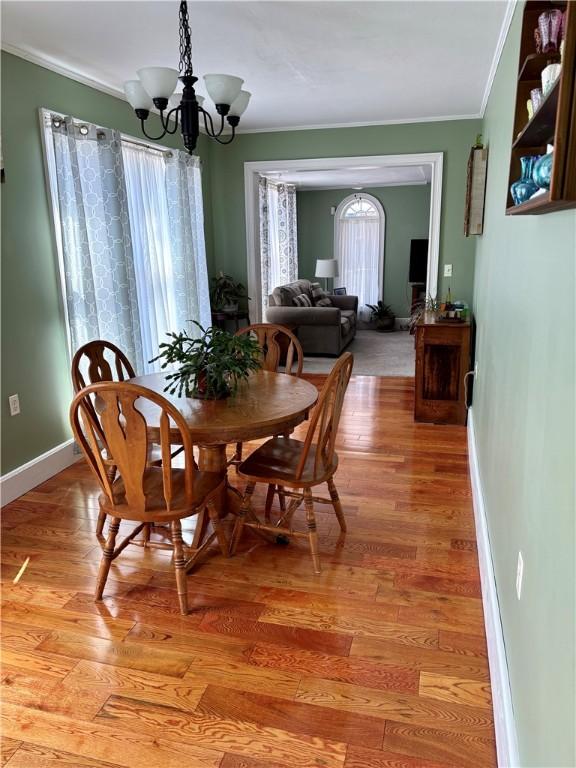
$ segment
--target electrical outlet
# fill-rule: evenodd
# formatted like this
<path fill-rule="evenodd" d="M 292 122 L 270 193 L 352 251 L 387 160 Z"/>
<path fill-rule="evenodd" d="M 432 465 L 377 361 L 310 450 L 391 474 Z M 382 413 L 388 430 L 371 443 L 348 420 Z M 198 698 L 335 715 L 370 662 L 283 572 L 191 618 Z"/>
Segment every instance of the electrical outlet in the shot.
<path fill-rule="evenodd" d="M 522 599 L 521 598 L 522 590 L 523 574 L 524 564 L 522 553 L 520 550 L 518 553 L 517 567 L 516 582 L 516 591 L 518 600 Z"/>
<path fill-rule="evenodd" d="M 13 416 L 20 414 L 20 410 L 19 397 L 17 393 L 13 395 L 9 396 L 8 400 L 9 402 L 10 415 Z"/>
<path fill-rule="evenodd" d="M 444 267 L 444 277 L 451 277 L 452 275 L 452 264 L 445 264 Z"/>

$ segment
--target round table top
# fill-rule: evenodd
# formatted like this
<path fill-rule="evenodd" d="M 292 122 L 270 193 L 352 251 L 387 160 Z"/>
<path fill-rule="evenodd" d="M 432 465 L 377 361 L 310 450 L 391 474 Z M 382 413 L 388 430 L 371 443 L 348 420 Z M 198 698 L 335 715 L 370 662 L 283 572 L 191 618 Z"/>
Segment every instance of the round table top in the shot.
<path fill-rule="evenodd" d="M 131 383 L 146 387 L 166 397 L 184 416 L 194 442 L 209 445 L 239 442 L 282 433 L 293 428 L 306 419 L 309 412 L 318 399 L 318 390 L 314 385 L 302 379 L 285 374 L 263 371 L 258 371 L 239 384 L 236 394 L 224 400 L 208 400 L 172 395 L 164 391 L 167 382 L 163 373 L 150 374 L 130 379 Z M 151 405 L 144 405 L 141 410 L 151 428 L 158 428 L 158 409 Z"/>

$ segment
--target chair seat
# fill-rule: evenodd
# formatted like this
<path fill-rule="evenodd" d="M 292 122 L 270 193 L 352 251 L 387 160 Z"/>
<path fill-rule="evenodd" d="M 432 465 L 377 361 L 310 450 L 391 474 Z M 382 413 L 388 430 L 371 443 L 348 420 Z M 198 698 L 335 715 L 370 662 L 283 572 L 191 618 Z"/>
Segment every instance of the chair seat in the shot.
<path fill-rule="evenodd" d="M 323 482 L 333 475 L 338 465 L 338 457 L 334 451 L 332 463 L 328 466 L 318 466 L 315 471 L 314 465 L 315 461 L 316 446 L 311 446 L 302 474 L 297 480 L 295 476 L 305 444 L 295 439 L 282 437 L 274 437 L 255 450 L 249 457 L 238 466 L 238 473 L 249 480 L 260 481 L 269 481 L 298 488 L 315 485 Z"/>
<path fill-rule="evenodd" d="M 142 520 L 158 522 L 176 519 L 193 514 L 203 507 L 209 498 L 224 481 L 222 473 L 198 471 L 194 472 L 194 483 L 193 498 L 197 500 L 193 505 L 187 500 L 185 492 L 185 469 L 172 469 L 172 496 L 171 509 L 167 511 L 164 497 L 163 472 L 162 467 L 150 466 L 145 469 L 142 485 L 146 500 L 146 509 L 144 513 L 139 515 L 130 508 L 126 502 L 124 480 L 120 477 L 114 482 L 112 487 L 115 505 L 112 505 L 105 494 L 100 494 L 99 501 L 101 509 L 110 515 L 132 520 Z"/>

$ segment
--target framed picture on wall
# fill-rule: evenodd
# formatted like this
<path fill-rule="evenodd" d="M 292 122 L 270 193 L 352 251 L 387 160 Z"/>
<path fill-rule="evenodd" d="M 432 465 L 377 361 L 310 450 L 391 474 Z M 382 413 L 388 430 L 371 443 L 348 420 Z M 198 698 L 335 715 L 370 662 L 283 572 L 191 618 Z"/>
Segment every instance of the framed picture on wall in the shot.
<path fill-rule="evenodd" d="M 346 288 L 344 287 L 333 288 L 333 295 L 346 295 L 347 293 Z"/>

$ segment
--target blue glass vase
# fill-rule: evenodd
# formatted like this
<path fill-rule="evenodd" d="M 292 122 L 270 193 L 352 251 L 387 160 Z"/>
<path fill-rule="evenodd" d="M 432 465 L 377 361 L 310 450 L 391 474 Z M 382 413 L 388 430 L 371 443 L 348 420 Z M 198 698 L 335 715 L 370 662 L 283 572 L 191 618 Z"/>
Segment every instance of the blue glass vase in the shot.
<path fill-rule="evenodd" d="M 540 156 L 525 156 L 520 158 L 521 168 L 521 178 L 512 184 L 510 190 L 514 205 L 520 205 L 526 201 L 538 190 L 538 186 L 534 182 L 532 177 L 534 166 Z"/>
<path fill-rule="evenodd" d="M 553 159 L 553 153 L 549 151 L 549 153 L 540 157 L 533 166 L 532 181 L 540 188 L 549 190 L 550 188 Z"/>

